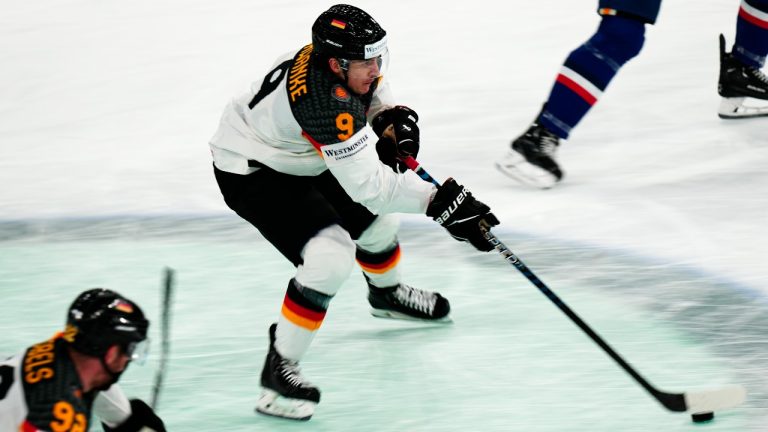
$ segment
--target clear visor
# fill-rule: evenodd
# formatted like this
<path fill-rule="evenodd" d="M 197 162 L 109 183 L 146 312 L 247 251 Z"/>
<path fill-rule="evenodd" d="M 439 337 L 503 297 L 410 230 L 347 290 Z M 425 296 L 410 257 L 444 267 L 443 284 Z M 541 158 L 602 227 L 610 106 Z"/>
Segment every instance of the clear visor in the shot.
<path fill-rule="evenodd" d="M 389 52 L 386 47 L 380 55 L 366 60 L 353 60 L 339 59 L 342 68 L 348 71 L 350 67 L 364 67 L 368 68 L 377 67 L 379 71 L 379 75 L 385 75 L 389 65 Z"/>
<path fill-rule="evenodd" d="M 149 346 L 150 348 L 149 337 L 144 340 L 139 342 L 132 342 L 127 345 L 125 349 L 125 354 L 130 358 L 131 362 L 136 362 L 142 365 L 145 363 L 147 358 L 149 354 Z"/>

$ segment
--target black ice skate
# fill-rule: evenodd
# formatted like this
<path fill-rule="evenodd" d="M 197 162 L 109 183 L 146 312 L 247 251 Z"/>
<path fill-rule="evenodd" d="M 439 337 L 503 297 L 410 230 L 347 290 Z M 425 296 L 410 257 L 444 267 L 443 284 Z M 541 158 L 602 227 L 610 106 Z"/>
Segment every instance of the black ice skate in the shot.
<path fill-rule="evenodd" d="M 540 125 L 534 122 L 526 132 L 511 143 L 508 153 L 500 160 L 496 162 L 497 169 L 511 178 L 526 185 L 547 189 L 552 187 L 563 178 L 563 174 L 555 159 L 556 150 L 559 145 L 559 137 Z"/>
<path fill-rule="evenodd" d="M 720 70 L 718 84 L 718 93 L 722 98 L 718 113 L 721 118 L 728 119 L 746 118 L 768 116 L 768 103 L 761 106 L 745 105 L 745 98 L 768 100 L 768 77 L 757 68 L 745 65 L 737 59 L 730 53 L 725 52 L 725 38 L 721 33 L 720 38 Z"/>
<path fill-rule="evenodd" d="M 448 315 L 450 311 L 449 301 L 438 293 L 417 289 L 401 283 L 395 287 L 379 288 L 369 284 L 369 293 L 368 300 L 372 307 L 371 312 L 374 317 L 413 320 L 419 320 L 435 322 L 450 322 Z"/>
<path fill-rule="evenodd" d="M 272 324 L 269 330 L 270 338 L 270 346 L 261 377 L 262 392 L 256 406 L 256 411 L 263 414 L 297 420 L 309 420 L 313 414 L 314 410 L 320 399 L 320 394 L 319 390 L 303 378 L 297 362 L 283 358 L 274 348 L 276 324 Z"/>

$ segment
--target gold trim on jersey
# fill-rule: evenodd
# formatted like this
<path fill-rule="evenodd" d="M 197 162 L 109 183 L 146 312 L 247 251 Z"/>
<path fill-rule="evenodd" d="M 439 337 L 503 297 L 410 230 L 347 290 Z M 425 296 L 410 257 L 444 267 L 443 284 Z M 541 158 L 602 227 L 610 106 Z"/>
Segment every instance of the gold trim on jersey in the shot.
<path fill-rule="evenodd" d="M 288 89 L 291 102 L 296 102 L 299 96 L 307 94 L 306 76 L 307 77 L 309 61 L 311 57 L 313 45 L 309 44 L 300 50 L 295 59 L 288 76 Z"/>

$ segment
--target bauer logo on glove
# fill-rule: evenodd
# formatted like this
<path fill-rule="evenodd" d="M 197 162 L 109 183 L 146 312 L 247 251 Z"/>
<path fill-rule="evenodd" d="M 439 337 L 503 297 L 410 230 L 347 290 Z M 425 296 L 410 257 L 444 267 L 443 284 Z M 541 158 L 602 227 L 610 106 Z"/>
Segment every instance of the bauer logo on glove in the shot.
<path fill-rule="evenodd" d="M 446 210 L 445 210 L 436 218 L 434 220 L 441 225 L 444 225 L 453 214 L 459 207 L 466 197 L 469 196 L 469 191 L 463 186 L 460 192 Z M 451 224 L 456 223 L 461 221 L 454 220 Z"/>
<path fill-rule="evenodd" d="M 460 241 L 468 242 L 481 251 L 489 251 L 493 249 L 493 245 L 485 238 L 483 230 L 498 225 L 499 221 L 490 211 L 488 206 L 474 198 L 468 190 L 453 179 L 449 177 L 438 190 L 428 207 L 426 214 L 445 228 L 451 236 Z"/>

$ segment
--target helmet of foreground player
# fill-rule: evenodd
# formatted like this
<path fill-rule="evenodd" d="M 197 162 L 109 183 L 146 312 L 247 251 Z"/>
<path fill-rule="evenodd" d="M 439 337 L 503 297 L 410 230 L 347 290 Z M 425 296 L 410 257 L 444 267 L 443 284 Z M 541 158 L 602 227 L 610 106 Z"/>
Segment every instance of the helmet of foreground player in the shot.
<path fill-rule="evenodd" d="M 364 11 L 354 6 L 343 4 L 339 4 L 331 7 L 317 18 L 312 27 L 312 40 L 315 53 L 323 57 L 333 57 L 346 60 L 366 60 L 382 57 L 387 51 L 387 42 L 386 33 L 372 17 Z"/>
<path fill-rule="evenodd" d="M 100 357 L 104 355 L 110 346 L 115 345 L 121 346 L 126 354 L 133 359 L 140 359 L 146 354 L 147 340 L 147 332 L 149 324 L 142 311 L 134 302 L 111 290 L 100 288 L 95 288 L 83 292 L 74 301 L 68 311 L 65 337 L 76 350 L 85 354 Z"/>

